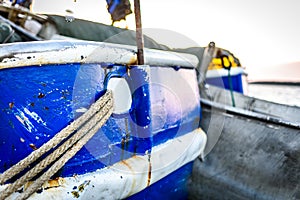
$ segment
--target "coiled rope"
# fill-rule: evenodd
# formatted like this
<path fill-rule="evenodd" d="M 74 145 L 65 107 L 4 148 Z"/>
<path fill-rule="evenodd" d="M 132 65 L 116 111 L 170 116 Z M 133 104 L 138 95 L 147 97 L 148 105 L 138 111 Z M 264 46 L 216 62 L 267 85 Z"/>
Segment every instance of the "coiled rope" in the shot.
<path fill-rule="evenodd" d="M 52 163 L 54 162 L 49 169 L 45 172 L 37 179 L 22 193 L 16 199 L 26 199 L 41 187 L 52 176 L 70 159 L 87 143 L 109 118 L 113 111 L 113 97 L 111 91 L 107 91 L 102 97 L 93 104 L 91 106 L 85 113 L 73 122 L 58 133 L 50 140 L 28 156 L 0 175 L 0 184 L 4 184 L 8 180 L 25 170 L 27 166 L 31 164 L 43 155 L 56 147 L 57 147 L 54 151 L 13 183 L 8 185 L 0 194 L 0 200 L 4 199 L 16 191 L 22 186 L 48 167 Z M 56 146 L 64 141 L 64 143 L 58 146 Z M 69 137 L 71 137 L 65 141 L 64 140 Z"/>

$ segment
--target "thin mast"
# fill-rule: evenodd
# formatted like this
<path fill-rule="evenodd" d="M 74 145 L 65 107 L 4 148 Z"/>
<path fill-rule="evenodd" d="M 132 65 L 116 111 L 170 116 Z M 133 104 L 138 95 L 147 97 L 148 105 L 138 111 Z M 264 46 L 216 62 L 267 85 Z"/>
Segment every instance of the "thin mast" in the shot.
<path fill-rule="evenodd" d="M 134 0 L 134 10 L 135 14 L 136 28 L 136 34 L 137 52 L 137 57 L 138 65 L 143 65 L 144 63 L 144 50 L 143 52 L 144 45 L 142 29 L 141 15 L 140 6 L 140 1 L 138 0 Z"/>

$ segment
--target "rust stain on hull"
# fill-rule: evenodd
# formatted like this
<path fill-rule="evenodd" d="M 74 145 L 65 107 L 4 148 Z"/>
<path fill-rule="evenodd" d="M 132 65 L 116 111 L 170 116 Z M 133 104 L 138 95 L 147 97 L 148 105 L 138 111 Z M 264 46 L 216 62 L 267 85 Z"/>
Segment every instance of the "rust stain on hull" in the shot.
<path fill-rule="evenodd" d="M 31 149 L 36 150 L 38 149 L 35 145 L 31 143 L 30 145 L 29 143 L 29 145 Z"/>
<path fill-rule="evenodd" d="M 134 172 L 134 171 L 132 167 L 124 160 L 122 160 L 121 163 L 125 165 L 133 174 Z"/>
<path fill-rule="evenodd" d="M 131 56 L 131 57 L 127 64 L 130 65 L 137 65 L 138 64 L 137 59 L 137 55 L 133 55 L 135 56 Z"/>
<path fill-rule="evenodd" d="M 9 107 L 11 110 L 14 106 L 14 102 L 10 102 L 12 103 L 9 103 Z"/>
<path fill-rule="evenodd" d="M 46 189 L 52 188 L 54 187 L 58 187 L 64 184 L 65 183 L 65 179 L 60 177 L 57 178 L 52 180 L 50 180 L 43 185 L 43 188 Z"/>
<path fill-rule="evenodd" d="M 64 178 L 60 177 L 50 180 L 48 180 L 48 181 L 44 183 L 41 189 L 41 191 L 56 187 L 60 187 L 61 186 L 66 182 Z M 34 181 L 31 181 L 27 182 L 24 186 L 24 190 L 26 190 L 33 182 Z"/>
<path fill-rule="evenodd" d="M 152 169 L 151 158 L 151 154 L 149 154 L 148 157 L 148 174 L 147 187 L 150 186 Z"/>
<path fill-rule="evenodd" d="M 91 181 L 89 180 L 85 180 L 84 182 L 77 187 L 78 186 L 74 186 L 73 191 L 70 193 L 72 194 L 74 198 L 78 198 L 80 197 L 80 193 L 82 193 L 86 187 L 90 184 Z"/>

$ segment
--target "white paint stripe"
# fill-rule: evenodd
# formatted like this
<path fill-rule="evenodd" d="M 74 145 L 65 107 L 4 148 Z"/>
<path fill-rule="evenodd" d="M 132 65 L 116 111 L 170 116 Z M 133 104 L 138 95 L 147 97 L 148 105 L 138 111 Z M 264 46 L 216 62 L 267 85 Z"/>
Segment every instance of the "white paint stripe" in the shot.
<path fill-rule="evenodd" d="M 123 161 L 117 163 L 112 166 L 102 169 L 92 173 L 88 173 L 84 175 L 79 175 L 76 177 L 70 177 L 64 178 L 64 182 L 61 186 L 52 188 L 45 190 L 41 193 L 36 193 L 32 195 L 30 199 L 74 199 L 72 192 L 79 195 L 79 198 L 84 199 L 123 199 L 142 190 L 147 187 L 148 177 L 148 170 L 149 164 L 148 159 L 148 155 L 142 156 L 135 156 Z M 153 148 L 151 156 L 151 163 L 152 167 L 151 176 L 151 185 L 186 164 L 192 161 L 203 152 L 207 140 L 206 135 L 200 128 L 187 134 L 168 141 L 165 143 Z M 18 193 L 15 193 L 9 197 L 14 200 Z M 79 189 L 79 185 L 83 186 L 81 192 Z M 6 187 L 4 186 L 0 186 L 0 191 Z"/>
<path fill-rule="evenodd" d="M 137 59 L 136 54 L 136 47 L 127 45 L 114 44 L 99 42 L 75 41 L 39 41 L 33 42 L 16 43 L 0 45 L 0 69 L 28 66 L 36 65 L 53 64 L 80 63 L 99 63 L 104 62 L 129 65 L 135 64 Z M 179 66 L 193 68 L 197 67 L 198 61 L 196 56 L 189 54 L 158 50 L 148 49 L 144 49 L 145 59 L 145 65 L 168 66 Z"/>
<path fill-rule="evenodd" d="M 209 78 L 226 77 L 228 76 L 228 70 L 221 68 L 223 69 L 209 70 L 207 72 L 206 77 Z M 244 72 L 244 69 L 240 67 L 233 67 L 232 69 L 231 67 L 230 74 L 232 76 L 237 75 L 241 74 L 241 76 Z"/>

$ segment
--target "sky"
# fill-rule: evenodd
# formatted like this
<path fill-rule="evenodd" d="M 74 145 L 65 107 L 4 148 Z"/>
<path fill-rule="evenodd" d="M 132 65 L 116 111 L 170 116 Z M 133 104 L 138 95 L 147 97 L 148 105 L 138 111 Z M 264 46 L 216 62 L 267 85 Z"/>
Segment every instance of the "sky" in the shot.
<path fill-rule="evenodd" d="M 141 6 L 142 23 L 144 32 L 160 42 L 172 47 L 202 46 L 207 46 L 210 41 L 214 41 L 218 47 L 227 49 L 240 59 L 241 63 L 250 72 L 260 68 L 296 62 L 300 61 L 300 0 L 187 0 L 140 0 Z M 54 13 L 66 14 L 66 9 L 72 10 L 74 16 L 108 24 L 111 23 L 110 16 L 107 11 L 106 6 L 106 0 L 34 0 L 33 7 L 33 11 L 45 13 Z M 126 17 L 126 23 L 118 23 L 122 26 L 127 26 L 131 29 L 135 29 L 134 15 L 132 14 Z M 130 0 L 133 5 L 133 0 Z"/>

